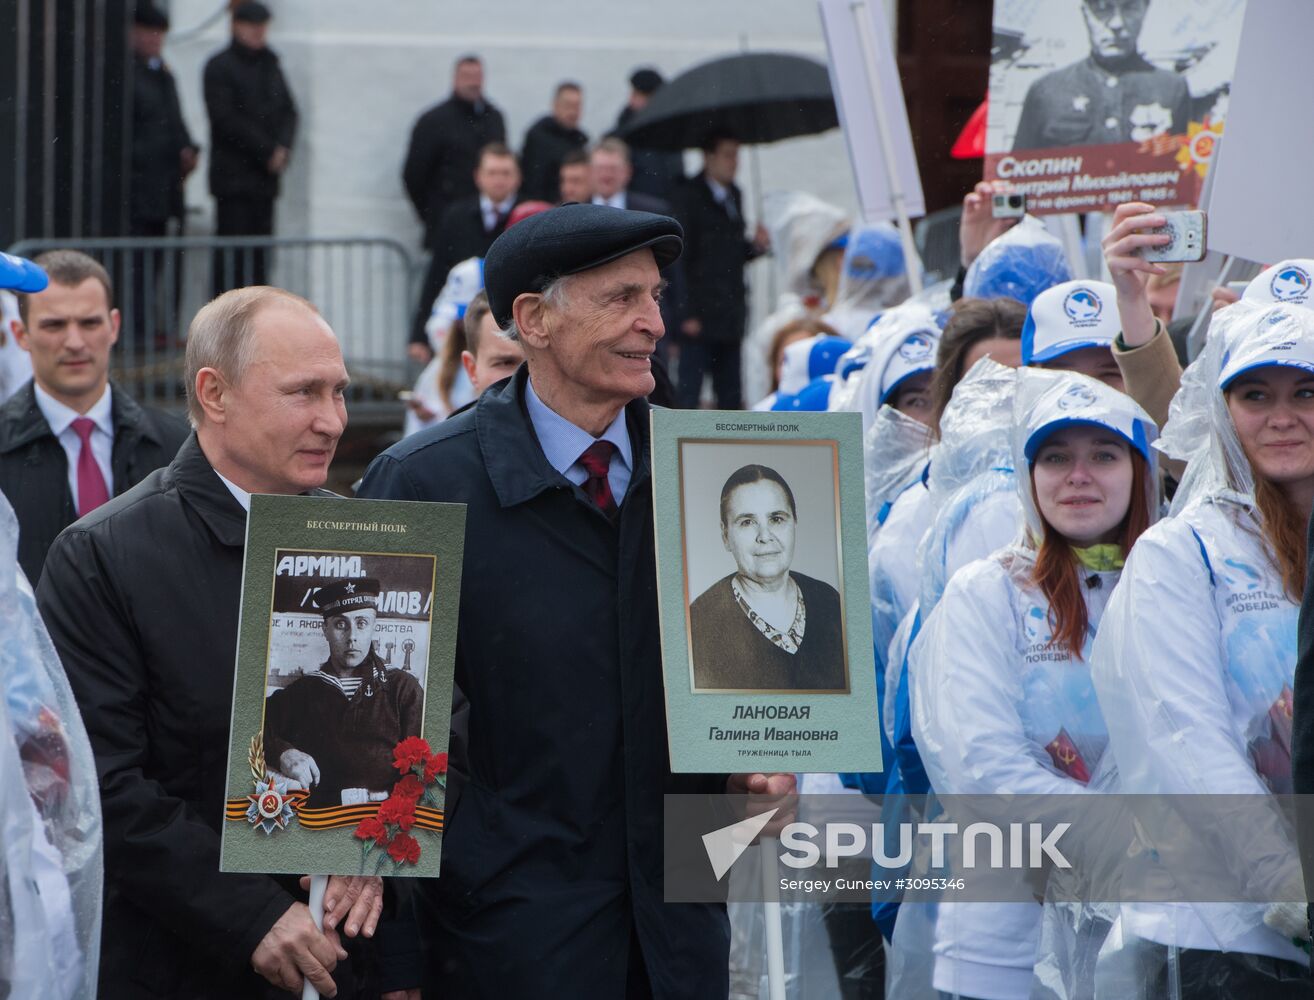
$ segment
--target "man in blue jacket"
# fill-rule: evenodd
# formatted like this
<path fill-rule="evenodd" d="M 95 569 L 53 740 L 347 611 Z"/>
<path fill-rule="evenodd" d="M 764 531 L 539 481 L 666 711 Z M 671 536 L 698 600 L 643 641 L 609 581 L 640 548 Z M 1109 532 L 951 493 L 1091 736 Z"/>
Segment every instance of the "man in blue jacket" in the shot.
<path fill-rule="evenodd" d="M 473 407 L 400 443 L 374 460 L 359 493 L 366 497 L 467 503 L 467 525 L 456 661 L 457 704 L 469 703 L 454 725 L 442 878 L 417 886 L 417 913 L 426 954 L 424 994 L 456 999 L 558 995 L 606 998 L 727 997 L 729 930 L 723 906 L 663 903 L 663 792 L 749 791 L 784 794 L 794 785 L 791 775 L 671 775 L 668 766 L 657 608 L 647 396 L 655 388 L 650 359 L 662 334 L 659 270 L 681 253 L 681 227 L 666 216 L 572 203 L 534 216 L 499 236 L 485 259 L 486 288 L 493 317 L 524 349 L 527 362 L 513 377 L 488 389 Z"/>

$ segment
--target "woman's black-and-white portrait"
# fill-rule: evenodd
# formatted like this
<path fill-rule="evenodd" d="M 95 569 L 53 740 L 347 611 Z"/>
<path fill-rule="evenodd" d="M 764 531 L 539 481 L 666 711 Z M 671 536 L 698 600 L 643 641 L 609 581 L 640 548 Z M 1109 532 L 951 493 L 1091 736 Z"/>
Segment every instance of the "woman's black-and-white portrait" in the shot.
<path fill-rule="evenodd" d="M 849 688 L 844 626 L 837 492 L 837 454 L 831 442 L 735 442 L 687 441 L 681 443 L 681 502 L 692 682 L 694 692 L 716 691 L 846 693 Z"/>

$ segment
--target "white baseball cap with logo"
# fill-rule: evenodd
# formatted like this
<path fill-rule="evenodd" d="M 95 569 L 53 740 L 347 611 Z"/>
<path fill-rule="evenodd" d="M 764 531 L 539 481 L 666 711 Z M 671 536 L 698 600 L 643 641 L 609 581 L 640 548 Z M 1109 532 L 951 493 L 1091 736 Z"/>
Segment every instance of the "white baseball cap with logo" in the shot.
<path fill-rule="evenodd" d="M 1267 268 L 1248 283 L 1241 300 L 1259 305 L 1287 303 L 1314 307 L 1314 259 L 1293 258 L 1281 261 Z"/>
<path fill-rule="evenodd" d="M 940 333 L 932 328 L 909 334 L 892 354 L 880 377 L 879 404 L 885 404 L 900 385 L 907 379 L 917 374 L 934 370 Z"/>
<path fill-rule="evenodd" d="M 1150 448 L 1158 433 L 1156 425 L 1146 412 L 1127 395 L 1086 376 L 1074 372 L 1046 373 L 1053 381 L 1031 403 L 1021 419 L 1025 458 L 1030 463 L 1050 436 L 1062 428 L 1075 425 L 1097 425 L 1114 432 L 1137 450 L 1153 469 L 1157 458 Z"/>
<path fill-rule="evenodd" d="M 1110 347 L 1120 332 L 1121 326 L 1116 306 L 1116 289 L 1109 282 L 1077 280 L 1057 284 L 1038 295 L 1030 306 L 1021 337 L 1022 363 L 1027 366 L 1050 362 L 1070 352 L 1091 347 Z"/>
<path fill-rule="evenodd" d="M 1314 373 L 1314 311 L 1283 305 L 1275 305 L 1263 310 L 1248 324 L 1229 339 L 1218 380 L 1219 389 L 1226 390 L 1235 379 L 1246 372 L 1265 367 L 1291 367 Z"/>

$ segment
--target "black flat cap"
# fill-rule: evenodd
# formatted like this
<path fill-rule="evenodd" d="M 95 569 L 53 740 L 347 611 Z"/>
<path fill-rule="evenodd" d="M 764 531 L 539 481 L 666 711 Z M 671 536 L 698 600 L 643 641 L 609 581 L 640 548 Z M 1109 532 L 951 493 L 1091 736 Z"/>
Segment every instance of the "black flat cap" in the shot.
<path fill-rule="evenodd" d="M 262 24 L 268 22 L 272 16 L 270 9 L 264 4 L 254 0 L 244 0 L 232 8 L 232 20 L 256 24 Z"/>
<path fill-rule="evenodd" d="M 539 292 L 555 278 L 594 269 L 642 248 L 651 248 L 659 270 L 679 258 L 683 244 L 683 232 L 678 222 L 667 216 L 590 204 L 568 203 L 533 216 L 504 231 L 494 242 L 485 256 L 484 277 L 491 312 L 499 326 L 504 328 L 511 322 L 513 301 L 521 294 Z"/>
<path fill-rule="evenodd" d="M 166 14 L 149 2 L 138 2 L 134 12 L 134 24 L 141 27 L 168 31 L 169 26 L 169 20 Z"/>
<path fill-rule="evenodd" d="M 660 89 L 664 82 L 659 72 L 649 66 L 637 70 L 632 74 L 629 81 L 632 88 L 640 93 L 650 95 Z"/>

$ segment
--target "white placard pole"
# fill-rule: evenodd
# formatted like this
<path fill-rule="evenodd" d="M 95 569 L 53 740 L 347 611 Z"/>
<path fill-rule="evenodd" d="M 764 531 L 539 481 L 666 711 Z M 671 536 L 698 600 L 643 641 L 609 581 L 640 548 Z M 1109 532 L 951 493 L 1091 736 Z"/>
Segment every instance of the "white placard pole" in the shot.
<path fill-rule="evenodd" d="M 896 222 L 902 238 L 907 276 L 912 294 L 920 293 L 923 287 L 916 249 L 903 184 L 894 153 L 872 32 L 869 17 L 883 15 L 882 11 L 869 12 L 868 0 L 851 0 L 850 8 L 854 16 L 866 71 L 866 78 L 872 94 L 874 113 L 889 186 L 890 200 L 896 215 Z"/>
<path fill-rule="evenodd" d="M 765 897 L 771 901 L 764 902 L 764 915 L 769 996 L 770 1000 L 786 1000 L 783 939 L 781 908 L 778 896 L 780 887 L 776 846 L 778 839 L 765 837 L 760 840 L 762 878 Z"/>
<path fill-rule="evenodd" d="M 310 875 L 310 881 L 308 905 L 316 928 L 322 932 L 323 928 L 324 906 L 324 898 L 329 876 L 325 875 Z M 317 1000 L 321 995 L 309 979 L 305 978 L 303 982 L 302 1000 Z"/>

